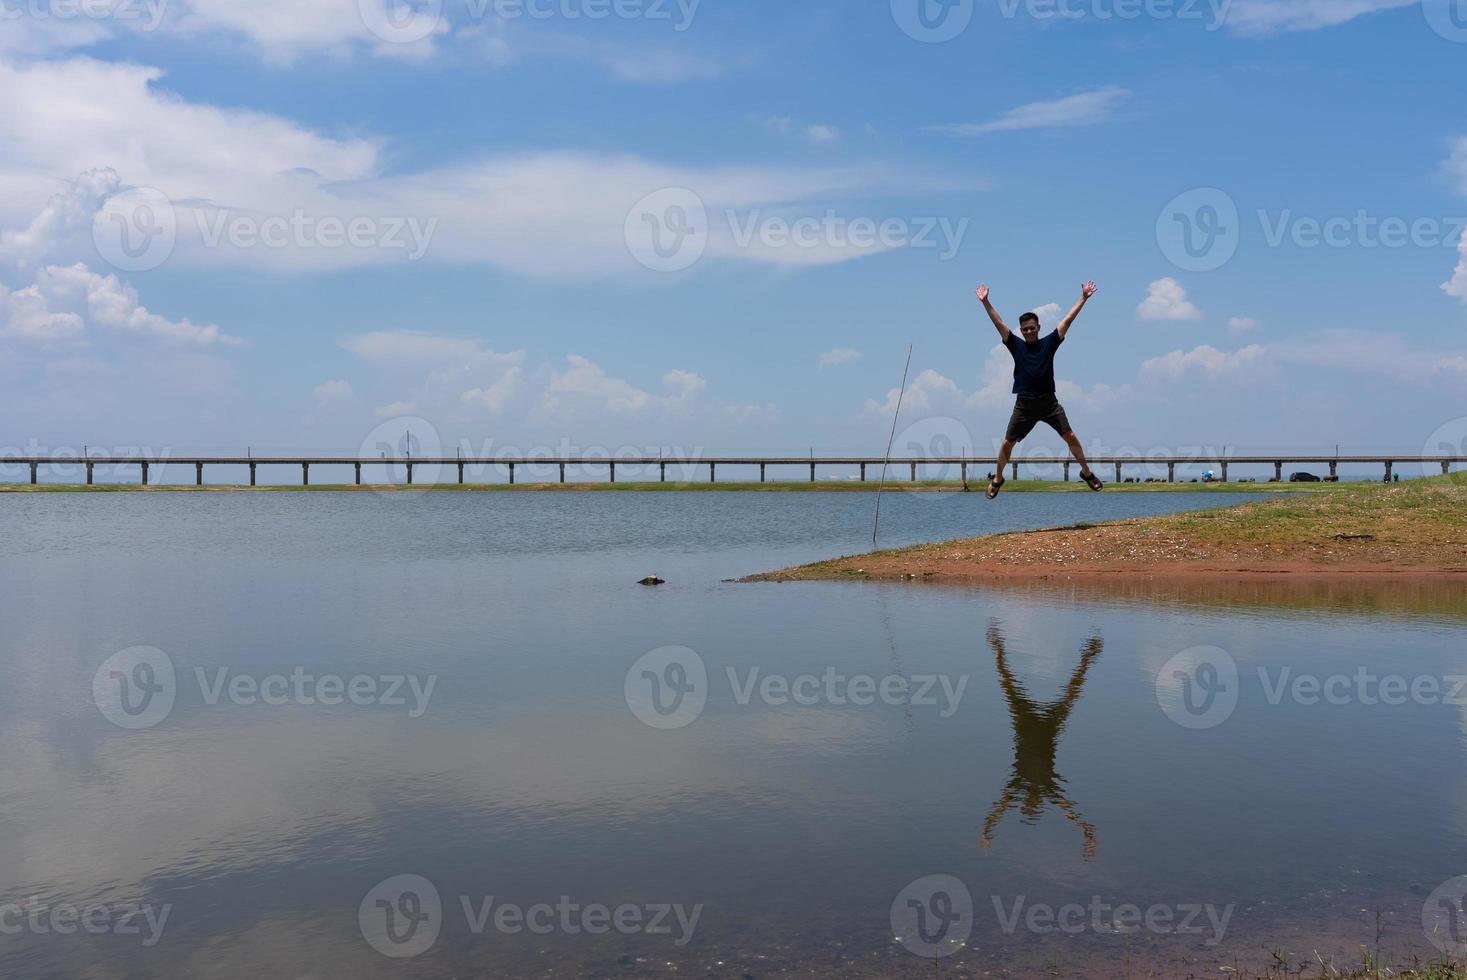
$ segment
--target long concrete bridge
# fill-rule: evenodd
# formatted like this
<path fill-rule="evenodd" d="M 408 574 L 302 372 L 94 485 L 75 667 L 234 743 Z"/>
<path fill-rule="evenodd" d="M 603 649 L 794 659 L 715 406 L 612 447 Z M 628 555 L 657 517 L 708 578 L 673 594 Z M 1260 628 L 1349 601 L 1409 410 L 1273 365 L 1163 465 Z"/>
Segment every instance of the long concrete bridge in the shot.
<path fill-rule="evenodd" d="M 353 466 L 355 485 L 363 484 L 363 470 L 404 468 L 407 483 L 413 483 L 415 472 L 429 467 L 456 473 L 458 485 L 466 484 L 466 469 L 481 472 L 488 467 L 507 468 L 509 483 L 515 484 L 518 470 L 558 468 L 559 482 L 565 484 L 567 467 L 605 469 L 611 482 L 616 482 L 617 468 L 658 468 L 660 482 L 667 482 L 669 466 L 676 471 L 707 467 L 709 482 L 717 482 L 719 467 L 758 467 L 761 483 L 766 481 L 769 468 L 807 470 L 810 482 L 816 482 L 817 467 L 858 467 L 861 481 L 867 481 L 869 471 L 879 475 L 887 461 L 878 456 L 683 456 L 609 457 L 597 455 L 558 455 L 490 458 L 461 456 L 444 457 L 278 456 L 165 456 L 148 460 L 129 455 L 0 456 L 0 466 L 28 467 L 30 484 L 37 484 L 41 467 L 85 467 L 86 485 L 94 484 L 95 467 L 138 467 L 141 485 L 149 485 L 151 466 L 193 466 L 196 485 L 204 485 L 205 466 L 248 467 L 249 485 L 255 487 L 259 468 L 299 468 L 302 485 L 310 485 L 311 466 Z M 1415 464 L 1427 469 L 1439 465 L 1443 474 L 1450 473 L 1453 465 L 1467 462 L 1467 456 L 1399 454 L 1363 455 L 1310 455 L 1274 453 L 1259 455 L 1092 456 L 1092 467 L 1114 467 L 1116 483 L 1122 481 L 1125 467 L 1167 467 L 1168 482 L 1176 482 L 1177 466 L 1208 466 L 1217 469 L 1226 483 L 1232 466 L 1273 466 L 1274 480 L 1283 481 L 1285 466 L 1328 467 L 1330 476 L 1337 477 L 1340 465 L 1378 465 L 1384 468 L 1384 480 L 1390 481 L 1398 464 Z M 939 467 L 959 471 L 965 488 L 973 466 L 985 476 L 998 463 L 994 457 L 901 457 L 888 461 L 896 474 L 906 470 L 912 482 L 919 480 L 919 468 Z M 1063 465 L 1065 482 L 1070 482 L 1073 461 L 1055 456 L 1011 459 L 1012 473 L 1017 480 L 1021 466 Z"/>

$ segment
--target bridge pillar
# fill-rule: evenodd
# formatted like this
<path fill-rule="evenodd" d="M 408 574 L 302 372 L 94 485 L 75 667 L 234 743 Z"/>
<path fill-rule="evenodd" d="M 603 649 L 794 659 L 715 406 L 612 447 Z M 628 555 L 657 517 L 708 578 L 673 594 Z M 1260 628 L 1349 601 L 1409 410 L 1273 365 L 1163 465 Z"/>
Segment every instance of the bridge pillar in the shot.
<path fill-rule="evenodd" d="M 1168 463 L 1168 483 L 1175 483 L 1175 463 Z"/>
<path fill-rule="evenodd" d="M 659 463 L 660 478 L 660 482 L 666 482 L 666 463 L 664 462 Z"/>
<path fill-rule="evenodd" d="M 816 464 L 812 461 L 810 464 L 810 482 L 815 484 L 816 480 Z"/>
<path fill-rule="evenodd" d="M 1122 483 L 1122 463 L 1116 461 L 1115 466 L 1115 472 L 1116 474 L 1115 483 Z"/>
<path fill-rule="evenodd" d="M 414 464 L 409 460 L 406 465 L 406 470 L 407 484 L 412 485 L 414 481 Z"/>
<path fill-rule="evenodd" d="M 1012 461 L 1011 466 L 1012 478 L 1017 481 L 1019 477 L 1019 463 L 1016 461 Z"/>
<path fill-rule="evenodd" d="M 716 463 L 710 463 L 710 483 L 716 483 Z"/>
<path fill-rule="evenodd" d="M 1065 483 L 1070 482 L 1071 463 L 1067 461 L 1063 465 L 1063 478 Z"/>
<path fill-rule="evenodd" d="M 917 465 L 915 462 L 910 464 L 911 482 L 916 482 L 917 478 Z"/>
<path fill-rule="evenodd" d="M 863 462 L 864 463 L 859 464 L 860 472 L 860 482 L 866 482 L 866 474 L 867 464 Z"/>
<path fill-rule="evenodd" d="M 1385 461 L 1385 482 L 1391 482 L 1393 475 L 1393 461 Z"/>
<path fill-rule="evenodd" d="M 508 466 L 509 481 L 510 485 L 514 485 L 516 481 L 515 464 L 511 461 Z M 614 464 L 613 466 L 613 483 L 614 481 Z"/>
<path fill-rule="evenodd" d="M 141 463 L 141 483 L 143 486 L 147 486 L 149 482 L 149 464 L 146 460 Z"/>
<path fill-rule="evenodd" d="M 256 463 L 252 462 L 249 465 L 249 486 L 256 486 Z M 358 462 L 357 469 L 358 478 L 356 482 L 360 483 L 360 465 Z"/>
<path fill-rule="evenodd" d="M 760 463 L 760 482 L 762 483 L 766 482 L 766 463 Z"/>
<path fill-rule="evenodd" d="M 566 482 L 566 464 L 562 461 L 559 465 L 559 473 L 560 483 L 563 484 Z"/>
<path fill-rule="evenodd" d="M 1221 465 L 1222 482 L 1227 483 L 1229 476 L 1229 465 L 1227 461 L 1223 461 Z"/>
<path fill-rule="evenodd" d="M 615 461 L 611 461 L 609 465 L 610 467 L 610 482 L 614 484 L 616 481 L 616 466 Z"/>
<path fill-rule="evenodd" d="M 38 481 L 38 462 L 32 461 L 29 465 L 30 484 L 36 485 Z"/>
<path fill-rule="evenodd" d="M 1275 477 L 1278 482 L 1282 482 L 1282 475 L 1283 461 L 1275 461 Z"/>
<path fill-rule="evenodd" d="M 464 470 L 464 463 L 460 461 L 457 465 L 458 473 L 458 482 L 461 486 L 465 483 Z"/>
<path fill-rule="evenodd" d="M 86 482 L 88 486 L 93 485 L 94 464 L 90 462 L 86 462 Z"/>
<path fill-rule="evenodd" d="M 355 485 L 361 485 L 362 481 L 361 476 L 361 463 L 357 461 L 354 465 L 354 477 Z M 254 478 L 254 464 L 251 464 L 251 481 L 253 486 Z"/>
<path fill-rule="evenodd" d="M 196 472 L 196 486 L 203 486 L 203 462 L 195 462 Z"/>
<path fill-rule="evenodd" d="M 965 492 L 968 490 L 969 483 L 968 472 L 968 464 L 966 461 L 961 464 L 961 475 L 963 487 Z"/>
<path fill-rule="evenodd" d="M 1443 475 L 1450 475 L 1450 461 L 1446 460 L 1442 460 L 1442 471 Z"/>
<path fill-rule="evenodd" d="M 303 482 L 303 486 L 309 486 L 309 463 L 302 463 Z M 409 482 L 411 482 L 411 469 L 409 465 Z"/>
<path fill-rule="evenodd" d="M 1329 465 L 1329 470 L 1331 478 L 1337 477 L 1338 473 L 1338 461 L 1332 461 Z"/>

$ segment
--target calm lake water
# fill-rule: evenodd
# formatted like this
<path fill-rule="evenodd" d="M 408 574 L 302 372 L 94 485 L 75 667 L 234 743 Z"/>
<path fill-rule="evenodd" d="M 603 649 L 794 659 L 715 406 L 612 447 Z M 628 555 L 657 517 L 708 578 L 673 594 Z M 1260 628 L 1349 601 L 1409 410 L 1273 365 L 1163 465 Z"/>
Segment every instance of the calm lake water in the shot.
<path fill-rule="evenodd" d="M 1467 870 L 1467 694 L 1451 678 L 1467 674 L 1467 603 L 1457 586 L 1066 584 L 981 589 L 861 584 L 734 585 L 728 578 L 867 548 L 872 498 L 863 494 L 658 493 L 322 494 L 9 495 L 0 503 L 0 976 L 33 977 L 901 976 L 1199 974 L 1286 954 L 1353 961 L 1377 936 L 1395 956 L 1437 954 L 1422 924 L 1434 890 Z M 894 493 L 883 504 L 883 545 L 1220 505 L 1232 498 L 1178 494 L 936 496 Z M 653 572 L 670 582 L 655 590 L 633 584 Z"/>

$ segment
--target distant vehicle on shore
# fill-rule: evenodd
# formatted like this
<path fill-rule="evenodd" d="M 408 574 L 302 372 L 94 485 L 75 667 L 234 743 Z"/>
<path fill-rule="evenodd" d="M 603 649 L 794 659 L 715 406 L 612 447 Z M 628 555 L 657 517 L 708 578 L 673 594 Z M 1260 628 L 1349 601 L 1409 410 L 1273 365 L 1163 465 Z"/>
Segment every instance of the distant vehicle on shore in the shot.
<path fill-rule="evenodd" d="M 1311 473 L 1301 471 L 1291 474 L 1290 479 L 1290 483 L 1306 483 L 1321 482 L 1321 478 Z"/>

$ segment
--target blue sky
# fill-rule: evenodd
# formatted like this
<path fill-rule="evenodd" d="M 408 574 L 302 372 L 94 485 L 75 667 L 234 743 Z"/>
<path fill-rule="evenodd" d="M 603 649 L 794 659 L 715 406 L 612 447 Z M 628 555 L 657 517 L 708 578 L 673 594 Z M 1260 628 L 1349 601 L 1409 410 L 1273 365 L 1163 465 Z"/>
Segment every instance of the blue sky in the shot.
<path fill-rule="evenodd" d="M 245 447 L 355 450 L 398 423 L 433 431 L 442 446 L 881 449 L 907 345 L 916 345 L 903 425 L 919 446 L 940 437 L 990 453 L 1010 409 L 1008 362 L 972 293 L 984 281 L 1007 316 L 1040 307 L 1050 328 L 1087 278 L 1102 286 L 1060 355 L 1061 395 L 1082 438 L 1095 450 L 1207 447 L 1417 450 L 1467 438 L 1467 116 L 1461 99 L 1467 0 L 992 0 L 837 2 L 590 0 L 456 0 L 386 10 L 380 0 L 2 0 L 0 13 L 0 407 L 0 446 L 41 451 L 97 446 L 233 451 Z"/>

